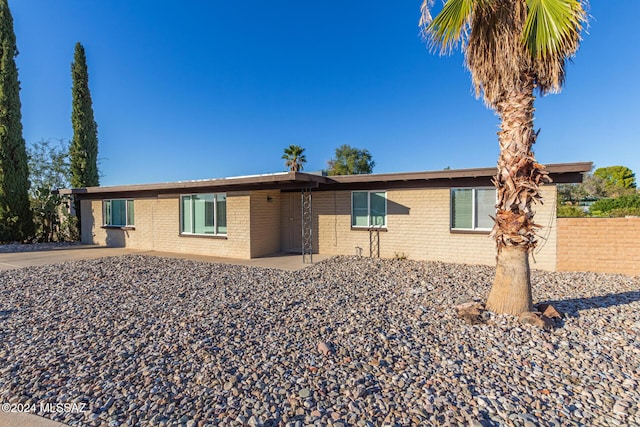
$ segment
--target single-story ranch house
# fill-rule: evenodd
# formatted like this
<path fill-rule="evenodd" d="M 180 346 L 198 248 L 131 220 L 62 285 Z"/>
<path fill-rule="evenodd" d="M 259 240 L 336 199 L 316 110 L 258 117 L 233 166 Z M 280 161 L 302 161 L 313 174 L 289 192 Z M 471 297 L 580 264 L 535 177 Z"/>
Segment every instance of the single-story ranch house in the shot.
<path fill-rule="evenodd" d="M 247 259 L 282 252 L 313 253 L 332 255 L 356 255 L 388 257 L 406 256 L 412 259 L 493 265 L 495 261 L 495 243 L 488 237 L 495 209 L 496 193 L 491 181 L 496 172 L 495 167 L 425 172 L 332 176 L 295 172 L 228 178 L 167 183 L 69 189 L 59 192 L 81 199 L 82 243 L 151 250 Z M 583 175 L 592 168 L 591 162 L 546 165 L 553 182 L 541 188 L 545 204 L 536 206 L 536 222 L 543 226 L 532 267 L 554 271 L 557 265 L 556 236 L 556 184 L 581 182 Z"/>

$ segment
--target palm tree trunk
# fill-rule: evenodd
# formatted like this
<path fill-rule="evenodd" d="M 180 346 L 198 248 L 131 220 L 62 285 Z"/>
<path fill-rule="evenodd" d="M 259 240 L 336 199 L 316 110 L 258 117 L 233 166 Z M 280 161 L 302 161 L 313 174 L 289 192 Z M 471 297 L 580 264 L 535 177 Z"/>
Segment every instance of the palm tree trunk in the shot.
<path fill-rule="evenodd" d="M 506 246 L 498 253 L 497 258 L 496 274 L 493 285 L 486 304 L 487 308 L 492 311 L 499 313 L 507 313 L 517 315 L 526 311 L 532 311 L 533 307 L 530 278 L 529 255 L 528 250 L 522 246 Z"/>
<path fill-rule="evenodd" d="M 497 174 L 494 180 L 498 197 L 496 219 L 491 235 L 496 241 L 498 254 L 496 275 L 486 306 L 492 311 L 517 315 L 532 308 L 530 273 L 528 258 L 529 253 L 536 245 L 535 230 L 540 227 L 533 222 L 534 213 L 532 209 L 532 204 L 541 200 L 539 185 L 549 180 L 547 173 L 542 165 L 537 163 L 531 150 L 537 135 L 533 130 L 534 96 L 534 79 L 529 73 L 522 76 L 522 86 L 517 90 L 512 90 L 505 93 L 504 100 L 497 104 L 497 111 L 502 120 L 499 134 L 500 154 L 497 166 Z"/>

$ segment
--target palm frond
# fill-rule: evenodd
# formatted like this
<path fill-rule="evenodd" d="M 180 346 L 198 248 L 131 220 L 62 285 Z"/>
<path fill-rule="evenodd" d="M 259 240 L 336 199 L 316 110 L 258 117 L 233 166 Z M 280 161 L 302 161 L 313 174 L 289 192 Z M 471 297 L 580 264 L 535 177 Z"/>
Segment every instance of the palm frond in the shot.
<path fill-rule="evenodd" d="M 432 20 L 432 18 L 430 10 L 433 5 L 434 0 L 423 0 L 420 10 L 421 12 L 421 16 L 419 22 L 419 26 L 421 29 L 423 37 L 427 38 L 425 30 Z"/>
<path fill-rule="evenodd" d="M 303 165 L 306 161 L 306 156 L 302 153 L 306 150 L 299 146 L 293 144 L 288 147 L 284 149 L 284 154 L 282 157 L 282 159 L 286 160 L 285 165 L 291 171 L 297 172 L 303 170 Z"/>
<path fill-rule="evenodd" d="M 580 32 L 583 24 L 586 20 L 586 13 L 580 0 L 527 0 L 528 12 L 522 34 L 523 43 L 534 58 L 540 59 L 550 55 L 559 55 L 565 57 L 572 56 L 577 50 Z"/>
<path fill-rule="evenodd" d="M 424 0 L 421 8 L 422 16 L 420 22 L 423 36 L 429 40 L 433 48 L 439 49 L 443 53 L 448 53 L 454 49 L 463 39 L 467 32 L 473 12 L 474 3 L 478 3 L 478 0 L 447 0 L 440 12 L 432 20 L 430 13 L 429 0 Z"/>

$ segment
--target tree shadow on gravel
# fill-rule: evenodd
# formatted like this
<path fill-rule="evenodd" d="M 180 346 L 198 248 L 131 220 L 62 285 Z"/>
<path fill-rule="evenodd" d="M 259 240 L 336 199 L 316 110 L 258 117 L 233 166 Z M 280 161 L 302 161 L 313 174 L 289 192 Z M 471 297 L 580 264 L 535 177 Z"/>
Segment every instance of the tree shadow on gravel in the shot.
<path fill-rule="evenodd" d="M 0 310 L 0 321 L 8 319 L 10 316 L 18 311 L 17 309 L 6 309 L 4 310 Z"/>
<path fill-rule="evenodd" d="M 482 411 L 479 411 L 480 416 L 484 417 L 484 419 L 482 419 L 478 420 L 478 423 L 483 427 L 500 427 L 499 423 L 494 421 L 489 418 L 490 417 L 489 413 L 485 410 L 480 410 Z"/>
<path fill-rule="evenodd" d="M 561 300 L 550 300 L 542 301 L 538 304 L 550 304 L 566 316 L 573 317 L 580 317 L 579 312 L 583 310 L 605 308 L 633 303 L 640 300 L 640 290 L 613 294 L 584 298 L 565 299 Z"/>

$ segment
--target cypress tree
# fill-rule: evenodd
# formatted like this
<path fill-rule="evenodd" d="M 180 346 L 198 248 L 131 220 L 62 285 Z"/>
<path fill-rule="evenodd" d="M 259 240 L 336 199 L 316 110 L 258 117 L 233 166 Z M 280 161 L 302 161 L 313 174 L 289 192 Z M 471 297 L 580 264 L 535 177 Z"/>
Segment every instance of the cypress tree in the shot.
<path fill-rule="evenodd" d="M 71 184 L 74 188 L 95 186 L 99 186 L 99 175 L 97 163 L 98 148 L 97 125 L 94 119 L 91 96 L 88 83 L 89 79 L 84 48 L 80 42 L 75 44 L 74 60 L 71 66 L 72 76 L 72 115 L 73 137 L 70 149 Z"/>
<path fill-rule="evenodd" d="M 22 133 L 21 115 L 20 86 L 15 58 L 18 54 L 13 26 L 13 20 L 7 0 L 0 0 L 0 241 L 23 241 L 33 236 L 35 231 L 28 193 L 30 184 L 29 182 L 27 156 L 25 142 Z"/>
<path fill-rule="evenodd" d="M 99 186 L 99 175 L 97 163 L 98 148 L 97 125 L 94 118 L 91 96 L 88 83 L 89 78 L 84 47 L 79 42 L 75 44 L 74 60 L 71 65 L 72 79 L 72 117 L 73 137 L 70 147 L 70 162 L 71 184 L 74 188 Z M 77 228 L 80 235 L 82 230 L 81 219 L 80 201 L 76 199 L 74 205 L 77 221 Z"/>

